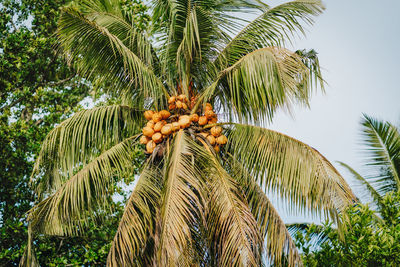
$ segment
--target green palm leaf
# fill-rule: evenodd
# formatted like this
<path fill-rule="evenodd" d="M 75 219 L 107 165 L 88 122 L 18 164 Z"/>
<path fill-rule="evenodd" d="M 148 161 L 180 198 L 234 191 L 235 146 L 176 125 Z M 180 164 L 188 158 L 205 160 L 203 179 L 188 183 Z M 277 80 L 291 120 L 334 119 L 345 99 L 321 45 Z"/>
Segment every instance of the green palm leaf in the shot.
<path fill-rule="evenodd" d="M 265 240 L 266 252 L 270 262 L 272 262 L 277 265 L 281 264 L 281 259 L 286 257 L 289 266 L 296 266 L 302 264 L 301 259 L 294 242 L 285 224 L 263 190 L 255 181 L 256 181 L 249 172 L 244 169 L 242 165 L 238 162 L 230 155 L 229 163 L 232 177 L 240 183 L 249 206 L 253 215 L 257 222 L 262 235 L 263 240 Z"/>
<path fill-rule="evenodd" d="M 209 185 L 209 194 L 207 224 L 209 231 L 210 248 L 212 251 L 213 255 L 218 255 L 214 260 L 216 266 L 259 266 L 261 263 L 262 239 L 260 235 L 260 230 L 254 217 L 245 199 L 242 194 L 240 186 L 235 179 L 232 178 L 220 164 L 215 156 L 210 153 L 211 163 L 211 169 Z"/>
<path fill-rule="evenodd" d="M 98 107 L 88 110 L 78 112 L 68 119 L 63 122 L 49 133 L 44 141 L 39 155 L 36 161 L 33 172 L 33 176 L 40 176 L 35 182 L 38 195 L 40 196 L 44 193 L 49 193 L 57 189 L 66 181 L 67 177 L 71 177 L 74 173 L 101 153 L 120 142 L 126 138 L 135 134 L 139 130 L 139 126 L 142 120 L 142 112 L 123 105 L 114 105 L 110 106 Z"/>
<path fill-rule="evenodd" d="M 382 199 L 382 197 L 378 193 L 364 177 L 362 176 L 351 167 L 345 163 L 341 162 L 338 162 L 341 166 L 348 170 L 357 181 L 366 189 L 370 196 L 372 196 L 372 197 L 376 203 L 381 203 Z"/>
<path fill-rule="evenodd" d="M 222 71 L 217 81 L 216 81 L 202 93 L 203 102 L 216 97 L 220 101 L 223 106 L 223 110 L 229 112 L 233 118 L 237 118 L 241 121 L 248 121 L 271 120 L 278 108 L 284 108 L 289 109 L 293 103 L 299 103 L 307 105 L 312 92 L 311 81 L 312 81 L 310 69 L 304 63 L 302 58 L 297 54 L 282 48 L 264 48 L 256 50 L 240 59 L 232 66 Z"/>
<path fill-rule="evenodd" d="M 39 203 L 29 211 L 29 219 L 33 230 L 51 235 L 75 235 L 82 231 L 87 223 L 90 217 L 101 211 L 107 211 L 109 207 L 110 199 L 109 199 L 113 192 L 113 187 L 114 177 L 118 177 L 126 171 L 132 164 L 132 154 L 133 145 L 138 136 L 133 136 L 112 147 L 93 160 L 85 166 L 63 184 L 58 189 L 55 193 Z"/>
<path fill-rule="evenodd" d="M 163 201 L 160 209 L 160 218 L 161 224 L 160 228 L 157 258 L 157 263 L 163 266 L 175 266 L 183 259 L 188 260 L 185 253 L 191 246 L 191 234 L 190 227 L 195 224 L 193 213 L 198 215 L 203 214 L 203 208 L 201 192 L 201 181 L 200 179 L 202 171 L 196 163 L 204 158 L 204 154 L 186 135 L 181 129 L 176 135 L 172 143 L 172 150 L 167 157 L 165 175 L 165 181 L 162 196 Z"/>
<path fill-rule="evenodd" d="M 291 201 L 291 209 L 295 206 L 299 207 L 304 210 L 309 210 L 315 212 L 319 212 L 323 211 L 330 215 L 333 220 L 337 220 L 337 211 L 341 211 L 355 200 L 355 197 L 348 185 L 333 166 L 315 149 L 295 139 L 272 130 L 262 128 L 248 125 L 235 124 L 229 134 L 230 143 L 228 148 L 230 152 L 255 178 L 258 184 L 264 187 L 266 191 L 271 190 L 279 193 L 282 197 Z"/>
<path fill-rule="evenodd" d="M 226 46 L 221 52 L 215 62 L 219 67 L 220 70 L 234 64 L 245 55 L 257 49 L 270 46 L 279 46 L 283 45 L 285 40 L 289 40 L 298 31 L 304 34 L 305 30 L 302 23 L 313 24 L 313 17 L 322 13 L 324 6 L 320 0 L 296 0 L 272 8 L 268 8 L 257 18 L 240 31 Z"/>
<path fill-rule="evenodd" d="M 161 173 L 157 166 L 147 163 L 143 170 L 137 183 L 127 203 L 108 256 L 107 262 L 107 266 L 146 265 L 150 260 L 145 252 L 147 248 L 149 240 L 154 232 L 155 226 L 155 216 L 159 206 L 159 201 L 161 193 L 161 180 L 160 182 Z"/>
<path fill-rule="evenodd" d="M 363 142 L 366 147 L 366 164 L 368 167 L 368 174 L 365 179 L 372 185 L 381 196 L 387 192 L 400 189 L 400 180 L 399 176 L 400 164 L 400 137 L 398 129 L 388 122 L 379 121 L 364 114 L 364 117 L 362 121 L 363 129 Z"/>
<path fill-rule="evenodd" d="M 147 97 L 151 97 L 157 106 L 162 98 L 169 95 L 161 80 L 156 75 L 152 66 L 146 65 L 150 59 L 143 61 L 138 55 L 144 56 L 145 52 L 138 53 L 139 50 L 133 51 L 115 34 L 112 33 L 108 28 L 97 23 L 100 19 L 91 20 L 74 8 L 64 8 L 59 21 L 58 36 L 62 52 L 65 56 L 68 62 L 73 64 L 77 70 L 82 76 L 90 79 L 97 84 L 105 84 L 111 93 L 124 95 L 126 101 L 134 104 L 143 103 L 143 98 Z M 144 39 L 139 36 L 139 32 L 131 32 L 133 40 L 142 44 Z M 105 23 L 103 18 L 102 24 L 110 27 L 110 22 Z M 116 24 L 112 22 L 111 26 Z"/>

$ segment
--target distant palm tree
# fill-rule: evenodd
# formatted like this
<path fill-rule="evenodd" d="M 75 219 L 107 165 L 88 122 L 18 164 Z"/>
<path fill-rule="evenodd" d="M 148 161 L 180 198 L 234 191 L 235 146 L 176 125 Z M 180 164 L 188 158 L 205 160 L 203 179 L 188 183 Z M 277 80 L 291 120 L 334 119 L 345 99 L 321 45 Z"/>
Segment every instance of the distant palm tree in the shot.
<path fill-rule="evenodd" d="M 362 127 L 363 147 L 364 145 L 363 155 L 365 159 L 364 166 L 366 175 L 361 174 L 345 163 L 339 162 L 342 166 L 346 168 L 359 183 L 362 187 L 360 198 L 365 201 L 372 197 L 379 211 L 383 208 L 382 205 L 383 196 L 390 192 L 396 192 L 400 190 L 400 131 L 396 126 L 387 121 L 378 120 L 364 114 L 361 123 Z"/>
<path fill-rule="evenodd" d="M 299 51 L 295 53 L 281 47 L 297 31 L 304 32 L 302 24 L 312 24 L 312 17 L 322 12 L 323 6 L 319 0 L 298 0 L 272 8 L 258 1 L 234 0 L 201 1 L 185 0 L 153 0 L 151 37 L 135 28 L 131 13 L 121 9 L 118 0 L 82 0 L 63 9 L 58 28 L 60 51 L 81 75 L 106 92 L 120 98 L 121 104 L 99 107 L 79 112 L 59 125 L 47 136 L 35 166 L 36 190 L 42 200 L 30 211 L 29 220 L 33 232 L 54 235 L 83 234 L 89 220 L 99 220 L 105 212 L 110 211 L 110 198 L 114 192 L 114 185 L 132 173 L 134 151 L 139 141 L 146 146 L 148 157 L 126 206 L 106 263 L 111 266 L 260 266 L 265 254 L 269 262 L 279 266 L 283 258 L 290 266 L 301 265 L 300 257 L 284 223 L 266 195 L 266 191 L 275 192 L 289 201 L 289 207 L 329 215 L 333 220 L 354 198 L 351 190 L 335 168 L 315 149 L 297 140 L 278 132 L 252 125 L 271 121 L 278 108 L 290 109 L 293 103 L 307 104 L 315 84 L 322 82 L 317 58 L 314 51 Z M 260 16 L 242 28 L 247 21 L 236 17 L 249 11 Z M 140 135 L 144 123 L 143 112 L 150 109 L 145 115 L 149 122 Z M 214 111 L 220 115 L 220 124 Z"/>

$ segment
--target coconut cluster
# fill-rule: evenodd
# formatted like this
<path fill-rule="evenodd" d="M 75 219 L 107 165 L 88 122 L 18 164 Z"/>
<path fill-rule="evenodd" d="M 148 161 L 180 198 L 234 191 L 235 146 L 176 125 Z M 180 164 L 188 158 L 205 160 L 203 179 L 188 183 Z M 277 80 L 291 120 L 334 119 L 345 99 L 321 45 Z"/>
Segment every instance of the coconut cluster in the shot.
<path fill-rule="evenodd" d="M 204 126 L 217 123 L 218 120 L 211 104 L 207 103 L 198 113 L 191 114 L 191 110 L 195 104 L 195 98 L 193 98 L 189 101 L 185 94 L 177 96 L 171 96 L 168 101 L 169 106 L 168 110 L 162 110 L 158 112 L 150 110 L 144 111 L 144 116 L 148 121 L 146 125 L 142 130 L 143 134 L 140 139 L 140 143 L 146 146 L 147 153 L 151 154 L 157 146 L 165 140 L 172 134 L 181 129 L 191 128 L 195 134 L 200 135 L 211 144 L 216 152 L 220 152 L 220 146 L 227 143 L 227 137 L 222 134 L 222 127 L 218 126 L 214 126 L 210 128 L 204 128 Z"/>

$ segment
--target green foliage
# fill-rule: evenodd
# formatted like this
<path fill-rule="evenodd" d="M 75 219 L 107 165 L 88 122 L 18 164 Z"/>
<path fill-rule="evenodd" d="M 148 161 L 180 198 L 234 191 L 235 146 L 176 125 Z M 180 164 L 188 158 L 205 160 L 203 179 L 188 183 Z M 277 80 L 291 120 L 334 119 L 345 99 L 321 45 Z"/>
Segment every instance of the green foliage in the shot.
<path fill-rule="evenodd" d="M 52 128 L 61 121 L 82 108 L 81 101 L 93 94 L 91 84 L 79 77 L 75 73 L 63 60 L 56 56 L 54 49 L 56 42 L 55 32 L 60 7 L 66 4 L 68 0 L 2 0 L 0 4 L 0 181 L 1 185 L 0 190 L 0 266 L 17 266 L 24 251 L 27 237 L 26 213 L 32 206 L 35 199 L 29 184 L 29 178 L 32 172 L 34 158 L 38 155 L 41 143 Z M 117 225 L 113 217 L 101 230 L 93 226 L 83 236 L 65 240 L 64 238 L 39 236 L 34 241 L 39 262 L 45 266 L 75 265 L 104 263 Z M 149 18 L 146 14 L 147 7 L 138 1 L 126 1 L 122 3 L 124 9 L 137 11 L 140 15 L 131 18 L 140 29 L 147 28 Z M 116 214 L 121 213 L 121 202 L 113 208 Z"/>
<path fill-rule="evenodd" d="M 353 206 L 346 211 L 348 222 L 351 227 L 345 232 L 343 237 L 340 237 L 337 230 L 330 224 L 325 224 L 322 231 L 319 227 L 312 225 L 308 228 L 305 234 L 298 232 L 296 236 L 296 244 L 303 252 L 303 263 L 307 266 L 399 266 L 400 262 L 398 256 L 400 252 L 400 193 L 388 193 L 383 197 L 381 214 L 383 215 L 384 220 L 377 220 L 375 212 L 366 205 L 360 204 Z M 326 241 L 319 246 L 316 251 L 311 242 L 312 237 L 317 231 L 326 237 Z"/>

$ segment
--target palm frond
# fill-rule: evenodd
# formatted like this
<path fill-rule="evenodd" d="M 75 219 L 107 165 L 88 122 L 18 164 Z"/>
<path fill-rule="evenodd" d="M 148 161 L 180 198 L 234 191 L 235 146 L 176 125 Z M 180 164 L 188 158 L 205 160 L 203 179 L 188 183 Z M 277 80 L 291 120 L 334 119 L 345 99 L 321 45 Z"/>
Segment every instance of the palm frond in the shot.
<path fill-rule="evenodd" d="M 203 100 L 206 101 L 215 97 L 220 101 L 226 111 L 230 113 L 232 117 L 237 118 L 241 121 L 248 121 L 271 120 L 278 108 L 283 108 L 289 110 L 293 103 L 308 104 L 312 91 L 312 74 L 299 55 L 283 48 L 273 47 L 256 50 L 240 59 L 232 66 L 222 71 L 217 81 L 207 88 L 203 93 Z"/>
<path fill-rule="evenodd" d="M 44 193 L 50 193 L 58 188 L 70 177 L 78 170 L 107 149 L 117 144 L 126 138 L 137 133 L 143 119 L 142 112 L 131 108 L 129 106 L 115 105 L 110 106 L 104 106 L 78 112 L 68 119 L 64 121 L 49 133 L 43 143 L 41 150 L 34 166 L 33 176 L 39 176 L 35 181 L 36 193 L 40 196 Z"/>
<path fill-rule="evenodd" d="M 230 173 L 235 180 L 238 181 L 241 186 L 252 213 L 257 222 L 263 238 L 266 249 L 266 253 L 270 262 L 280 266 L 282 258 L 286 258 L 288 266 L 298 266 L 303 265 L 295 244 L 284 223 L 280 216 L 265 193 L 248 171 L 244 169 L 242 165 L 233 158 L 232 155 L 229 155 L 229 165 Z"/>
<path fill-rule="evenodd" d="M 228 146 L 228 150 L 253 176 L 259 185 L 265 188 L 266 191 L 277 192 L 283 198 L 291 201 L 290 208 L 299 207 L 301 211 L 309 211 L 321 214 L 322 211 L 332 219 L 337 222 L 338 218 L 337 214 L 355 201 L 355 197 L 347 183 L 329 161 L 313 148 L 295 139 L 272 130 L 262 128 L 248 125 L 235 124 L 230 131 L 228 139 L 230 142 Z"/>
<path fill-rule="evenodd" d="M 272 46 L 283 46 L 286 39 L 290 41 L 297 31 L 305 35 L 305 30 L 303 24 L 313 24 L 313 17 L 322 13 L 324 6 L 320 0 L 296 0 L 271 8 L 267 9 L 257 18 L 249 24 L 234 37 L 221 52 L 214 63 L 218 65 L 220 70 L 234 64 L 245 55 L 257 49 Z"/>
<path fill-rule="evenodd" d="M 378 193 L 371 185 L 367 180 L 351 167 L 345 163 L 339 161 L 338 163 L 344 168 L 351 173 L 354 178 L 362 185 L 364 189 L 366 189 L 369 195 L 372 196 L 372 197 L 377 204 L 381 203 L 382 199 L 382 197 Z"/>
<path fill-rule="evenodd" d="M 364 117 L 361 123 L 363 127 L 362 131 L 363 137 L 363 143 L 366 148 L 365 150 L 366 158 L 365 158 L 368 169 L 368 175 L 364 177 L 380 195 L 381 195 L 394 190 L 400 190 L 400 142 L 400 137 L 398 129 L 393 125 L 391 123 L 377 120 L 364 114 Z"/>
<path fill-rule="evenodd" d="M 156 209 L 158 211 L 161 192 L 161 172 L 157 166 L 147 163 L 143 170 L 135 187 L 129 199 L 128 200 L 107 259 L 107 266 L 141 266 L 145 265 L 148 256 L 145 252 L 146 247 L 154 232 L 155 226 L 155 219 Z"/>
<path fill-rule="evenodd" d="M 261 263 L 262 242 L 263 242 L 257 222 L 252 213 L 242 193 L 240 186 L 225 170 L 214 155 L 210 152 L 209 156 L 211 165 L 209 181 L 208 206 L 207 224 L 209 237 L 210 247 L 214 264 L 218 266 L 259 266 Z"/>
<path fill-rule="evenodd" d="M 191 227 L 195 224 L 194 217 L 200 217 L 203 212 L 203 198 L 201 194 L 201 176 L 202 171 L 198 166 L 198 161 L 201 161 L 204 153 L 194 142 L 190 140 L 181 129 L 176 135 L 171 146 L 172 150 L 168 155 L 166 161 L 165 179 L 162 196 L 162 202 L 160 210 L 160 218 L 161 224 L 160 228 L 157 258 L 157 263 L 162 266 L 175 266 L 184 259 L 188 260 L 186 253 L 191 246 Z"/>
<path fill-rule="evenodd" d="M 33 235 L 30 223 L 28 226 L 28 238 L 27 245 L 21 258 L 18 266 L 21 267 L 38 267 L 40 266 L 35 254 L 35 252 L 33 246 Z"/>
<path fill-rule="evenodd" d="M 297 234 L 301 233 L 303 236 L 309 234 L 310 240 L 310 245 L 311 245 L 315 248 L 319 247 L 320 246 L 329 239 L 326 233 L 324 232 L 325 228 L 323 225 L 310 224 L 306 223 L 293 223 L 291 224 L 287 224 L 286 227 L 291 235 L 294 236 Z"/>
<path fill-rule="evenodd" d="M 64 55 L 69 63 L 74 65 L 79 74 L 97 84 L 101 85 L 108 84 L 113 84 L 104 88 L 115 94 L 123 95 L 128 103 L 143 105 L 143 98 L 150 98 L 154 101 L 155 105 L 159 105 L 163 98 L 169 95 L 161 80 L 155 74 L 152 66 L 146 65 L 151 59 L 147 55 L 147 62 L 143 61 L 138 54 L 143 58 L 146 53 L 138 53 L 139 50 L 133 51 L 120 39 L 118 35 L 112 33 L 108 28 L 97 23 L 98 21 L 112 28 L 117 25 L 119 26 L 124 25 L 121 23 L 117 24 L 115 20 L 110 23 L 110 15 L 107 20 L 98 18 L 91 20 L 75 9 L 71 8 L 64 8 L 58 23 L 58 29 L 57 33 L 60 45 L 60 50 Z M 140 41 L 143 46 L 144 39 L 138 36 L 142 33 L 130 31 L 131 35 L 135 33 L 131 40 L 133 45 Z M 116 28 L 121 32 L 122 27 Z"/>
<path fill-rule="evenodd" d="M 136 142 L 137 136 L 133 136 L 112 147 L 90 162 L 64 183 L 58 189 L 55 193 L 39 203 L 30 210 L 28 218 L 32 226 L 32 230 L 51 235 L 73 235 L 77 234 L 83 230 L 91 216 L 95 216 L 103 211 L 107 211 L 109 207 L 110 198 L 113 192 L 113 185 L 114 179 L 124 173 L 132 164 L 132 154 L 133 144 Z"/>

